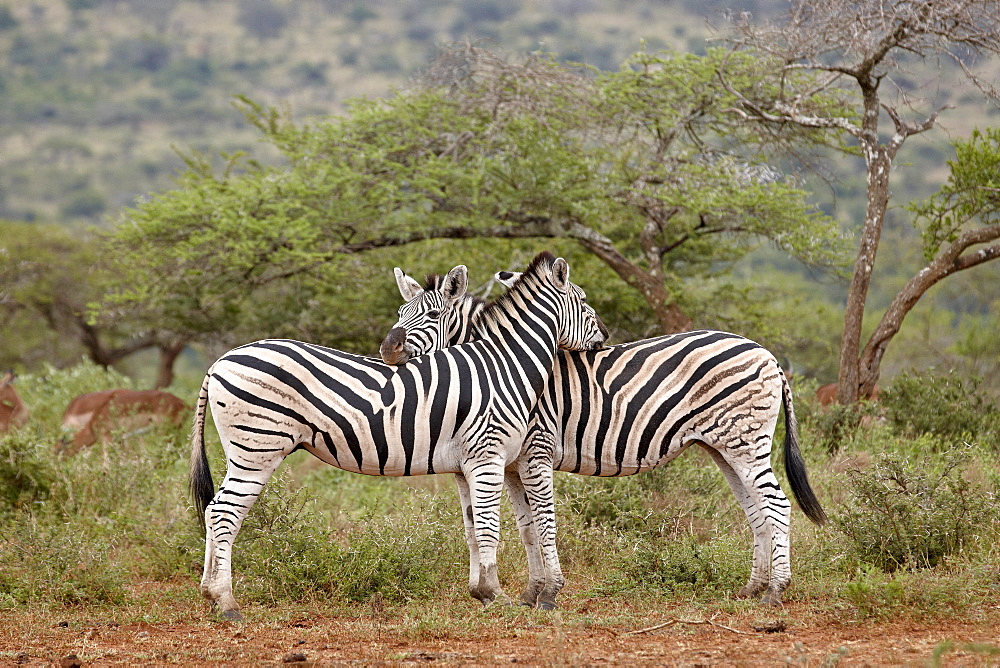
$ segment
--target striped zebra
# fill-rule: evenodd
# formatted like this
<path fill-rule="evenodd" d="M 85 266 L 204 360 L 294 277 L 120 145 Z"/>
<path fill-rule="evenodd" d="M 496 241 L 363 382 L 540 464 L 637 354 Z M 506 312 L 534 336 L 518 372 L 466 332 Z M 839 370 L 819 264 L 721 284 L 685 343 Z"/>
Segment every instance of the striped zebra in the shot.
<path fill-rule="evenodd" d="M 525 604 L 551 610 L 564 581 L 556 549 L 552 470 L 595 476 L 624 476 L 647 471 L 671 461 L 694 442 L 703 447 L 719 467 L 750 522 L 754 540 L 750 579 L 737 595 L 743 597 L 762 595 L 762 602 L 780 606 L 782 593 L 790 583 L 790 505 L 769 464 L 773 436 L 782 404 L 785 410 L 784 464 L 793 492 L 807 518 L 821 525 L 827 518 L 809 483 L 799 449 L 790 386 L 775 358 L 760 345 L 734 334 L 708 330 L 669 335 L 587 352 L 562 351 L 532 416 L 528 437 L 516 469 L 523 479 L 510 490 L 529 563 L 529 582 L 521 598 Z M 442 292 L 442 280 L 434 278 L 423 287 L 397 270 L 397 284 L 406 303 L 400 310 L 400 319 L 380 347 L 385 362 L 395 365 L 457 341 L 450 332 L 474 332 L 474 327 L 453 320 L 478 318 L 486 307 L 480 299 Z M 496 276 L 503 284 L 514 284 L 517 273 L 501 272 Z M 449 272 L 465 274 L 464 265 Z M 518 499 L 522 488 L 528 498 Z"/>
<path fill-rule="evenodd" d="M 550 372 L 558 347 L 587 349 L 602 346 L 607 332 L 579 287 L 569 281 L 568 263 L 542 252 L 506 294 L 477 316 L 475 341 L 447 348 L 404 367 L 390 367 L 377 360 L 291 340 L 264 340 L 239 347 L 225 354 L 210 367 L 199 394 L 192 437 L 191 491 L 206 523 L 206 552 L 201 591 L 227 619 L 240 619 L 239 606 L 232 592 L 232 547 L 242 522 L 264 486 L 286 455 L 301 447 L 328 464 L 359 474 L 398 476 L 454 472 L 469 502 L 465 521 L 475 535 L 478 552 L 470 567 L 469 593 L 484 603 L 505 599 L 496 573 L 496 552 L 499 536 L 499 500 L 506 467 L 517 458 L 527 433 L 529 414 Z M 226 455 L 228 469 L 217 494 L 214 490 L 203 439 L 206 408 L 210 408 Z"/>

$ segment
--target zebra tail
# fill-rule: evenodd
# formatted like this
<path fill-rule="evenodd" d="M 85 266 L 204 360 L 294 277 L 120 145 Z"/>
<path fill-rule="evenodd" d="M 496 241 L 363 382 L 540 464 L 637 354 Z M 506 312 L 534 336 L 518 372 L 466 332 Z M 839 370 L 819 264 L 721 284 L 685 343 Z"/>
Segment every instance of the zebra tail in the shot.
<path fill-rule="evenodd" d="M 797 423 L 794 412 L 790 386 L 787 380 L 782 376 L 783 388 L 783 402 L 785 419 L 784 465 L 794 497 L 807 517 L 815 523 L 821 525 L 827 522 L 827 516 L 809 483 L 804 462 L 799 449 L 797 434 Z"/>
<path fill-rule="evenodd" d="M 189 488 L 199 514 L 202 518 L 215 493 L 214 487 L 206 452 L 204 438 L 204 429 L 206 413 L 208 402 L 208 384 L 210 376 L 206 375 L 200 390 L 197 402 L 191 437 L 191 464 L 189 478 Z"/>

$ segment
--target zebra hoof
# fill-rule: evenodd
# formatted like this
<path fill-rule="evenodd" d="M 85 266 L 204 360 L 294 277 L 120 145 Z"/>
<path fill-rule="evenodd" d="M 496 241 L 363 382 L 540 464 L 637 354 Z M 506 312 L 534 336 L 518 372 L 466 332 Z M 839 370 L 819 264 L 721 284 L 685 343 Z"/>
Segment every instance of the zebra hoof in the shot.
<path fill-rule="evenodd" d="M 557 609 L 557 604 L 553 601 L 546 600 L 544 601 L 540 600 L 537 604 L 536 609 L 544 611 L 551 611 Z"/>
<path fill-rule="evenodd" d="M 243 621 L 243 617 L 238 609 L 233 609 L 224 611 L 220 614 L 221 618 L 226 621 Z"/>
<path fill-rule="evenodd" d="M 759 594 L 767 589 L 767 584 L 747 584 L 736 593 L 735 597 L 738 599 L 749 599 L 756 598 Z M 780 600 L 780 593 L 779 598 Z"/>
<path fill-rule="evenodd" d="M 783 603 L 781 599 L 781 592 L 772 592 L 768 591 L 761 599 L 761 604 L 773 607 L 783 607 Z"/>

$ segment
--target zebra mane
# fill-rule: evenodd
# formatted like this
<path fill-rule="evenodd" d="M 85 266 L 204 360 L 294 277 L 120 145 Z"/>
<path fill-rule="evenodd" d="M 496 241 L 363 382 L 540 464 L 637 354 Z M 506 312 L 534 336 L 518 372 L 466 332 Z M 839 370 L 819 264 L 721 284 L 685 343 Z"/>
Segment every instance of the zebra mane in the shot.
<path fill-rule="evenodd" d="M 537 279 L 540 273 L 549 271 L 556 258 L 550 251 L 543 251 L 536 256 L 525 270 L 510 287 L 506 292 L 494 301 L 487 304 L 480 313 L 477 323 L 479 329 L 496 321 L 498 316 L 503 312 L 505 306 L 513 300 L 512 295 L 520 284 L 530 278 Z"/>
<path fill-rule="evenodd" d="M 442 289 L 445 276 L 436 273 L 426 275 L 423 290 L 428 292 L 431 291 L 439 291 Z M 484 298 L 466 293 L 460 301 L 463 304 L 476 306 L 488 304 Z"/>
<path fill-rule="evenodd" d="M 431 291 L 438 290 L 442 287 L 444 276 L 434 273 L 436 274 L 429 274 L 425 276 L 425 282 L 423 288 L 426 291 Z"/>

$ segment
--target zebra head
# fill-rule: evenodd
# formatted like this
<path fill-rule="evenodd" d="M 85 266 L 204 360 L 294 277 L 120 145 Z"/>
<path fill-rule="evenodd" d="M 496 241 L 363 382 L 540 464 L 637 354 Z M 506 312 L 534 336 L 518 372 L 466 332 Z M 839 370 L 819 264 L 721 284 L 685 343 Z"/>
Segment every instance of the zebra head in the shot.
<path fill-rule="evenodd" d="M 561 340 L 560 347 L 575 350 L 591 350 L 601 348 L 610 336 L 609 331 L 595 310 L 587 303 L 586 294 L 579 286 L 568 281 L 569 266 L 560 258 L 552 264 L 554 282 L 560 281 L 555 272 L 565 266 L 565 276 L 561 279 L 568 294 L 569 302 L 567 317 L 559 319 L 565 326 L 566 331 L 560 333 Z M 495 280 L 510 289 L 522 276 L 522 272 L 500 271 L 494 275 Z"/>
<path fill-rule="evenodd" d="M 523 273 L 501 272 L 509 285 L 507 292 L 480 312 L 474 320 L 475 338 L 486 338 L 491 331 L 502 330 L 506 327 L 520 327 L 522 323 L 534 321 L 533 329 L 546 320 L 555 326 L 555 343 L 559 348 L 581 351 L 601 348 L 608 337 L 608 331 L 594 310 L 587 303 L 584 291 L 569 280 L 569 264 L 562 258 L 558 258 L 546 251 L 538 255 Z M 518 311 L 523 315 L 512 315 Z"/>
<path fill-rule="evenodd" d="M 423 288 L 418 282 L 398 268 L 393 268 L 401 296 L 407 301 L 398 309 L 399 319 L 380 345 L 380 355 L 385 363 L 395 365 L 402 364 L 412 358 L 468 340 L 469 323 L 470 319 L 468 312 L 477 302 L 481 304 L 481 300 L 466 294 L 468 283 L 467 267 L 459 264 L 444 276 L 430 276 Z"/>

